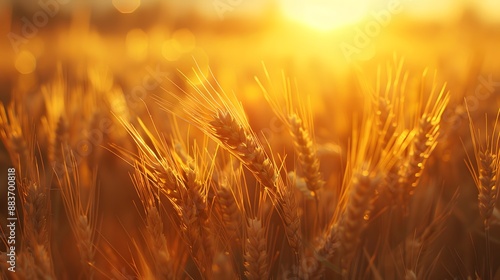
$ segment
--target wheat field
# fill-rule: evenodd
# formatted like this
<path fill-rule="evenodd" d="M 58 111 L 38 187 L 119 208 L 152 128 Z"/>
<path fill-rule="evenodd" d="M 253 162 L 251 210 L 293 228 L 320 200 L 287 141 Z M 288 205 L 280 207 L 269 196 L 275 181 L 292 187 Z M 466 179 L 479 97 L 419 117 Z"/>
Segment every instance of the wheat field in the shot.
<path fill-rule="evenodd" d="M 498 201 L 500 182 L 500 67 L 498 23 L 490 23 L 465 7 L 460 18 L 444 22 L 413 20 L 406 11 L 396 13 L 376 36 L 355 37 L 358 31 L 376 21 L 366 18 L 333 31 L 317 31 L 279 17 L 273 5 L 261 14 L 245 14 L 245 3 L 215 1 L 216 13 L 210 18 L 198 8 L 184 10 L 169 1 L 157 4 L 113 1 L 113 8 L 97 8 L 98 4 L 55 0 L 45 7 L 21 2 L 0 5 L 7 40 L 0 48 L 8 56 L 0 65 L 0 135 L 1 279 L 464 279 L 500 279 L 500 207 Z M 368 47 L 354 45 L 358 38 L 371 40 Z M 41 25 L 35 14 L 46 13 L 47 22 Z"/>

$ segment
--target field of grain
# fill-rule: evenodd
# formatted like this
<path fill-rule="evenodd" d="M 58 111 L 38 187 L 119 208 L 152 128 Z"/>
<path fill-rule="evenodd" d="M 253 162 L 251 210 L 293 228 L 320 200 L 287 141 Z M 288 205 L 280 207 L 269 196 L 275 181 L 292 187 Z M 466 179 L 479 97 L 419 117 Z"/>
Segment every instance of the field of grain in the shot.
<path fill-rule="evenodd" d="M 500 279 L 500 208 L 498 204 L 500 181 L 500 22 L 496 4 L 488 8 L 461 0 L 445 8 L 422 1 L 353 1 L 352 7 L 324 3 L 313 10 L 305 2 L 298 8 L 289 1 L 212 1 L 188 4 L 172 1 L 113 0 L 108 5 L 95 1 L 48 0 L 37 3 L 9 1 L 0 5 L 1 52 L 0 69 L 0 266 L 2 279 L 459 279 Z"/>

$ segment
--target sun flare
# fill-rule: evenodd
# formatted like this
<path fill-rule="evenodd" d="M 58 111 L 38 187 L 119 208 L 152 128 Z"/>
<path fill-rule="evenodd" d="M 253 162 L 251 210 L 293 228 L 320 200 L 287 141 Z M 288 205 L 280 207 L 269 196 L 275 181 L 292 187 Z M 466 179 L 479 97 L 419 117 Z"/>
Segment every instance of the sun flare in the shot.
<path fill-rule="evenodd" d="M 365 0 L 342 1 L 338 0 L 329 1 L 327 0 L 313 0 L 309 1 L 299 0 L 281 0 L 281 8 L 285 17 L 321 31 L 328 31 L 358 22 L 367 14 L 369 1 Z"/>

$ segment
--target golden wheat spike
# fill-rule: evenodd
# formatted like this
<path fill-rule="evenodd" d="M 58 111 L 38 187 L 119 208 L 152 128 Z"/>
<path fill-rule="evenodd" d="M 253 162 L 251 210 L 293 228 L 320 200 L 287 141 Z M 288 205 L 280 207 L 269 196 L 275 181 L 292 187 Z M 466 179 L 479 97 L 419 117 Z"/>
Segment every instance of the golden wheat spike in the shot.
<path fill-rule="evenodd" d="M 71 150 L 68 154 L 62 153 L 64 169 L 62 174 L 56 174 L 58 181 L 64 208 L 68 218 L 69 224 L 75 238 L 79 253 L 83 271 L 88 278 L 92 279 L 96 271 L 95 268 L 96 241 L 95 239 L 98 208 L 97 183 L 94 178 L 82 178 L 79 171 L 79 167 Z"/>
<path fill-rule="evenodd" d="M 299 116 L 295 114 L 289 116 L 290 129 L 294 140 L 295 149 L 298 155 L 300 165 L 303 169 L 304 176 L 308 189 L 314 192 L 322 188 L 324 184 L 319 168 L 320 166 L 316 151 L 315 146 L 308 132 Z"/>
<path fill-rule="evenodd" d="M 488 124 L 486 121 L 485 140 L 481 138 L 480 130 L 476 128 L 469 112 L 469 127 L 472 140 L 474 156 L 474 161 L 468 156 L 467 164 L 478 190 L 478 198 L 480 214 L 483 219 L 485 230 L 489 229 L 491 219 L 499 193 L 499 184 L 500 180 L 498 174 L 500 170 L 499 158 L 500 144 L 500 133 L 497 127 L 499 121 L 500 109 L 496 117 L 493 130 L 488 134 Z"/>
<path fill-rule="evenodd" d="M 374 199 L 375 191 L 378 186 L 380 179 L 374 175 L 370 174 L 368 170 L 362 170 L 357 173 L 355 173 L 349 188 L 350 191 L 344 214 L 339 222 L 339 239 L 342 262 L 343 274 L 347 273 L 358 246 L 360 237 L 367 223 L 369 213 L 372 207 L 372 200 Z"/>
<path fill-rule="evenodd" d="M 300 175 L 306 180 L 306 186 L 310 191 L 315 192 L 322 188 L 324 184 L 323 176 L 320 171 L 320 166 L 314 134 L 314 125 L 312 119 L 312 113 L 310 107 L 309 96 L 301 96 L 297 93 L 293 92 L 290 80 L 282 74 L 282 89 L 276 89 L 265 66 L 264 67 L 265 75 L 269 86 L 264 86 L 260 80 L 256 77 L 256 81 L 262 90 L 267 101 L 276 115 L 287 127 L 294 143 L 294 147 L 298 160 L 298 165 L 301 169 Z"/>
<path fill-rule="evenodd" d="M 171 258 L 169 249 L 167 245 L 167 238 L 164 233 L 164 227 L 163 220 L 160 214 L 161 204 L 161 200 L 155 192 L 147 174 L 147 167 L 144 162 L 136 162 L 135 172 L 132 176 L 132 180 L 135 188 L 140 198 L 146 216 L 145 221 L 144 238 L 146 239 L 146 243 L 151 252 L 154 264 L 146 263 L 151 269 L 152 273 L 156 278 L 167 279 L 175 279 L 174 275 L 173 262 Z"/>
<path fill-rule="evenodd" d="M 266 231 L 263 226 L 261 221 L 257 219 L 247 219 L 247 229 L 245 245 L 245 256 L 244 254 L 245 261 L 244 265 L 246 270 L 244 275 L 250 280 L 269 279 L 269 268 L 268 266 L 269 262 L 267 248 L 267 240 Z"/>
<path fill-rule="evenodd" d="M 429 98 L 422 112 L 422 115 L 416 118 L 416 123 L 413 129 L 414 136 L 409 148 L 409 153 L 399 171 L 399 185 L 403 194 L 403 198 L 406 203 L 408 197 L 413 195 L 416 187 L 417 187 L 426 164 L 427 160 L 435 149 L 438 143 L 438 136 L 440 135 L 441 119 L 444 112 L 448 104 L 450 97 L 449 93 L 446 89 L 446 84 L 444 84 L 436 96 L 437 82 L 434 80 L 432 85 L 433 87 L 428 97 Z"/>
<path fill-rule="evenodd" d="M 262 185 L 273 190 L 275 187 L 277 177 L 275 168 L 272 162 L 268 157 L 263 149 L 252 135 L 245 130 L 227 111 L 219 111 L 210 124 L 213 129 L 216 136 L 223 144 L 223 145 L 239 158 L 248 169 L 252 172 Z"/>

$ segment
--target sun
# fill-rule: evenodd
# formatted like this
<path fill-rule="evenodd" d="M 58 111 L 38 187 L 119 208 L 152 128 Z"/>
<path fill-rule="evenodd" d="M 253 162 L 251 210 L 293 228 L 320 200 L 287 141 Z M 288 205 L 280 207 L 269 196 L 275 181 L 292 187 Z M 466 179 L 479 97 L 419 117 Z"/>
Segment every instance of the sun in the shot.
<path fill-rule="evenodd" d="M 358 22 L 367 14 L 370 0 L 353 0 L 349 1 L 341 0 L 280 0 L 281 8 L 285 17 L 286 17 L 318 30 L 325 31 L 329 31 L 347 25 Z"/>

